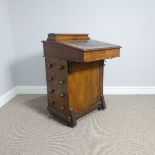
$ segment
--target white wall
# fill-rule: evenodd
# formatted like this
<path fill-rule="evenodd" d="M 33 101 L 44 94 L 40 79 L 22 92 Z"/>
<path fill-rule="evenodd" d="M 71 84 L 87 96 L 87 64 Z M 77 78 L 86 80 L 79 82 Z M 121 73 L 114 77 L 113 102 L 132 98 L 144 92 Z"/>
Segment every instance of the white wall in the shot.
<path fill-rule="evenodd" d="M 89 33 L 91 38 L 120 45 L 123 47 L 121 51 L 121 57 L 116 59 L 108 60 L 105 71 L 105 86 L 155 86 L 155 43 L 155 0 L 86 0 L 16 0 L 10 1 L 9 6 L 12 26 L 15 51 L 16 55 L 16 62 L 15 66 L 16 70 L 15 78 L 18 85 L 45 85 L 45 81 L 44 58 L 42 58 L 43 52 L 41 41 L 42 39 L 46 39 L 48 32 L 66 33 Z"/>
<path fill-rule="evenodd" d="M 15 84 L 13 78 L 13 74 L 14 70 L 13 66 L 14 64 L 13 53 L 12 36 L 10 24 L 10 21 L 8 12 L 8 8 L 7 1 L 5 0 L 0 0 L 0 96 L 15 86 Z"/>

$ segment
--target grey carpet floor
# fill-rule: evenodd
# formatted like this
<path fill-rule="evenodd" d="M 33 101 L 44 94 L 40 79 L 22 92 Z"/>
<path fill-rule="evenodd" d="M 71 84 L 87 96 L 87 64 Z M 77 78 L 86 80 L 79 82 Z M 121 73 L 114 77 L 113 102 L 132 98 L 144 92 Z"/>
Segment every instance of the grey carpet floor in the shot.
<path fill-rule="evenodd" d="M 106 111 L 97 111 L 97 110 L 78 120 L 76 128 L 70 128 L 52 119 L 46 109 L 47 105 L 46 95 L 18 95 L 7 104 L 0 109 L 0 155 L 155 155 L 155 96 L 151 95 L 133 96 L 105 96 L 107 107 Z"/>

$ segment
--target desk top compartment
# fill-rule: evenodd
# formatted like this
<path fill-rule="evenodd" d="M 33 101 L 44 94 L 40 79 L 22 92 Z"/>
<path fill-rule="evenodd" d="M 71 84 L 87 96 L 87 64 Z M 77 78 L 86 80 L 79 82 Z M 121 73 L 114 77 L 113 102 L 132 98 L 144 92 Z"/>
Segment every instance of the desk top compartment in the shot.
<path fill-rule="evenodd" d="M 73 61 L 82 62 L 96 61 L 97 60 L 107 59 L 120 56 L 120 49 L 121 47 L 117 45 L 106 43 L 94 40 L 90 40 L 90 39 L 88 36 L 88 34 L 56 34 L 50 33 L 52 34 L 48 34 L 48 36 L 47 41 L 43 41 L 44 51 L 44 53 L 45 57 L 49 57 L 56 58 Z"/>

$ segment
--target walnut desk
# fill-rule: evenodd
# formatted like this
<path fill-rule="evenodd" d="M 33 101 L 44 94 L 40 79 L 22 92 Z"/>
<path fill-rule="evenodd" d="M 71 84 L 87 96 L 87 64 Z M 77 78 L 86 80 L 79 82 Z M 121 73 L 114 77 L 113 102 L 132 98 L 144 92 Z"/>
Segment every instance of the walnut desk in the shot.
<path fill-rule="evenodd" d="M 119 57 L 120 53 L 120 46 L 115 45 L 98 41 L 92 40 L 91 41 L 87 34 L 59 34 L 49 33 L 46 41 L 43 41 L 44 53 L 46 65 L 46 71 L 48 104 L 47 108 L 52 115 L 53 116 L 62 120 L 72 127 L 76 125 L 76 120 L 79 118 L 96 109 L 100 110 L 106 108 L 103 92 L 103 78 L 104 60 L 110 58 Z"/>

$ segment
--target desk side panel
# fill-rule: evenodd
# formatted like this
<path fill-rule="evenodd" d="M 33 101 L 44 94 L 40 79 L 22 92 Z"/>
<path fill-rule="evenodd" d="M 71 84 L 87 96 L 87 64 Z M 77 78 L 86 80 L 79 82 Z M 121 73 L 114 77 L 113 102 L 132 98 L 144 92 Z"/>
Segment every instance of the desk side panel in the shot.
<path fill-rule="evenodd" d="M 78 118 L 97 108 L 99 105 L 100 101 L 100 97 L 103 93 L 103 61 L 97 61 L 93 62 L 84 63 L 86 62 L 79 63 L 75 63 L 77 62 L 71 64 L 71 71 L 68 76 L 68 83 L 69 101 L 69 107 L 74 109 L 77 118 Z"/>
<path fill-rule="evenodd" d="M 82 62 L 83 60 L 83 51 L 70 47 L 64 45 L 59 43 L 60 42 L 49 41 L 45 41 L 43 42 L 44 52 L 44 56 L 47 57 L 51 57 L 55 59 L 55 58 L 60 59 L 74 61 Z"/>

